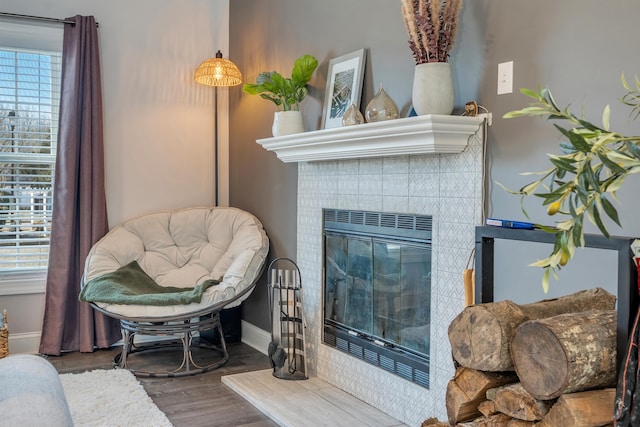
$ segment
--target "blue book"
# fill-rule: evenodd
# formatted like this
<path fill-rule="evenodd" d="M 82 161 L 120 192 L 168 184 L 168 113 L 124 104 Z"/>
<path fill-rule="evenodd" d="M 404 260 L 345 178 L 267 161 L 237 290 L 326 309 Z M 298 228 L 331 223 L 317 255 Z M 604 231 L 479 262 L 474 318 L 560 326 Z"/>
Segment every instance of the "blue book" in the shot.
<path fill-rule="evenodd" d="M 517 221 L 499 219 L 491 218 L 486 218 L 486 225 L 501 227 L 505 228 L 522 229 L 526 229 L 531 230 L 536 228 L 534 224 L 529 222 Z"/>

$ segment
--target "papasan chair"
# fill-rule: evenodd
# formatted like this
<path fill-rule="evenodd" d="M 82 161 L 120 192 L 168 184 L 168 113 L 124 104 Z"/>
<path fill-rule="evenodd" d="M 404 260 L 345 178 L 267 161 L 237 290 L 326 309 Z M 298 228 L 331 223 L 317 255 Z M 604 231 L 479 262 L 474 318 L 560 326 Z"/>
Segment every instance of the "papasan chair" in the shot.
<path fill-rule="evenodd" d="M 269 241 L 260 221 L 252 215 L 239 209 L 224 207 L 202 207 L 147 214 L 117 226 L 110 231 L 92 247 L 86 259 L 80 299 L 90 302 L 100 312 L 120 320 L 123 337 L 122 350 L 113 361 L 116 366 L 128 369 L 136 375 L 169 377 L 191 375 L 218 368 L 227 362 L 229 357 L 220 320 L 220 310 L 238 306 L 250 295 L 263 269 L 269 246 Z M 132 353 L 166 350 L 169 346 L 181 353 L 181 363 L 176 369 L 158 368 L 152 362 L 153 369 L 132 367 L 130 361 Z M 203 331 L 216 331 L 219 338 L 215 344 L 193 337 Z M 197 348 L 209 356 L 212 350 L 215 358 L 204 363 L 194 361 L 193 352 Z M 149 337 L 134 342 L 136 335 L 160 337 L 149 343 Z M 149 356 L 145 353 L 135 357 L 137 363 Z"/>

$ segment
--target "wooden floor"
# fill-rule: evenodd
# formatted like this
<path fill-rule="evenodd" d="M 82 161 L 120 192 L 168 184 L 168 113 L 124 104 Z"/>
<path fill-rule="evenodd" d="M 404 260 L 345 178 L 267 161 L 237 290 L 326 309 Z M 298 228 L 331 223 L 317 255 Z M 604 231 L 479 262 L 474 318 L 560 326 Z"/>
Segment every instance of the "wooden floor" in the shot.
<path fill-rule="evenodd" d="M 237 427 L 247 426 L 254 427 L 278 426 L 246 400 L 226 386 L 221 381 L 221 376 L 251 371 L 261 370 L 269 368 L 267 356 L 241 343 L 228 345 L 230 358 L 226 365 L 216 370 L 197 375 L 178 378 L 139 378 L 146 391 L 160 409 L 176 427 L 222 426 Z M 57 357 L 49 357 L 48 360 L 55 366 L 59 373 L 77 373 L 95 369 L 111 369 L 113 357 L 119 353 L 119 348 L 88 353 L 73 352 Z"/>

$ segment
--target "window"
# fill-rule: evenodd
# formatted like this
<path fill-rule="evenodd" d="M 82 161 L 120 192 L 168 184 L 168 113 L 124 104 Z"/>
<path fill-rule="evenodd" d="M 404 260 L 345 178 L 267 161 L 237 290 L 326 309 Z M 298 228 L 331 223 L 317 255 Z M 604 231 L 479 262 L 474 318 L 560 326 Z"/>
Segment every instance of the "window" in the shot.
<path fill-rule="evenodd" d="M 2 38 L 4 27 L 0 32 L 0 283 L 5 290 L 8 281 L 14 285 L 28 277 L 43 277 L 47 267 L 51 226 L 52 195 L 57 137 L 61 65 L 61 50 L 33 50 L 34 29 L 9 32 L 12 36 L 28 33 L 31 39 L 28 48 L 22 47 L 9 37 Z M 44 289 L 44 283 L 40 283 L 40 290 Z M 51 42 L 43 37 L 43 42 Z"/>

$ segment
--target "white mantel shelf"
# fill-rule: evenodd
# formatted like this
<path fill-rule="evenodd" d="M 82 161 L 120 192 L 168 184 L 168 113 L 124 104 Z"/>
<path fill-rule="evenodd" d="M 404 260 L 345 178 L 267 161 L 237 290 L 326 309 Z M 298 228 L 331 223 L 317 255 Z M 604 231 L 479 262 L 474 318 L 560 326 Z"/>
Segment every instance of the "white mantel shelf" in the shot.
<path fill-rule="evenodd" d="M 413 117 L 335 128 L 262 139 L 255 141 L 267 150 L 275 152 L 278 158 L 284 162 L 309 162 L 313 161 L 422 154 L 459 153 L 465 150 L 468 144 L 469 138 L 477 132 L 484 121 L 484 117 L 472 117 L 448 115 L 425 115 Z"/>

